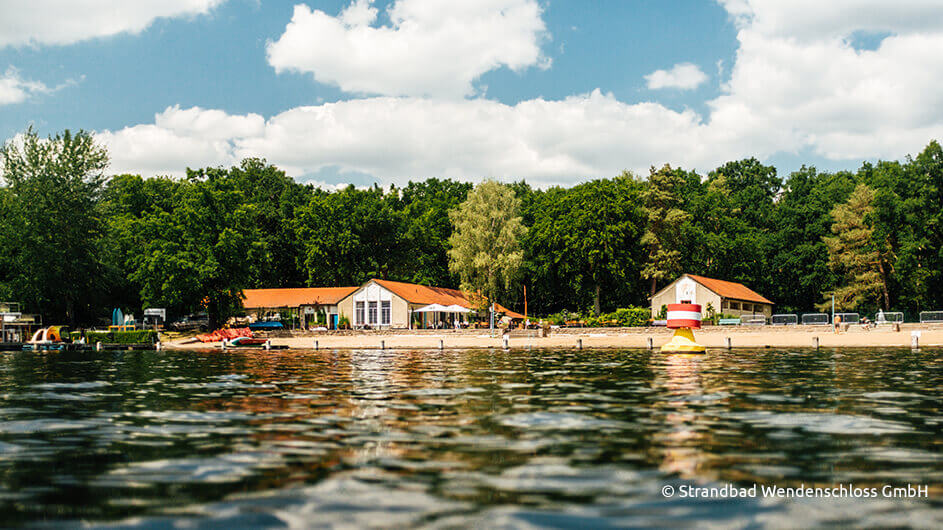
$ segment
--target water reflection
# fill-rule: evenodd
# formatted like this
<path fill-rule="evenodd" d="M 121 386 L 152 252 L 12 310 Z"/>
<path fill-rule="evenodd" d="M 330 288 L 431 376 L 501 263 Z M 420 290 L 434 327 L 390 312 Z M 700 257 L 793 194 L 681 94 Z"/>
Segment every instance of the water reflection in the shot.
<path fill-rule="evenodd" d="M 939 526 L 943 459 L 939 444 L 942 371 L 939 352 L 923 350 L 718 351 L 701 356 L 665 356 L 645 351 L 363 351 L 192 353 L 188 352 L 14 353 L 0 357 L 0 524 L 72 524 L 79 520 L 139 525 L 290 525 L 379 526 L 684 526 L 702 522 L 719 526 L 854 524 Z M 884 484 L 930 484 L 930 500 L 664 499 L 659 490 L 665 484 L 727 484 L 826 485 L 849 482 L 863 487 Z"/>

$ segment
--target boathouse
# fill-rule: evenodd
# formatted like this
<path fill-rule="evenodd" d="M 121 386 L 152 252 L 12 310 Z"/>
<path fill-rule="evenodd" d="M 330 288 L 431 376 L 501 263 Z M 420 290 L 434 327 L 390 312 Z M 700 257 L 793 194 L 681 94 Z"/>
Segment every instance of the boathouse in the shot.
<path fill-rule="evenodd" d="M 286 312 L 298 321 L 303 328 L 317 325 L 337 330 L 340 313 L 338 304 L 359 287 L 318 287 L 316 288 L 291 288 L 247 289 L 243 291 L 243 306 L 247 313 L 261 319 L 270 314 Z"/>
<path fill-rule="evenodd" d="M 670 284 L 663 288 L 650 298 L 652 314 L 657 316 L 663 305 L 678 303 L 694 303 L 702 306 L 702 314 L 707 318 L 707 307 L 709 303 L 716 314 L 726 314 L 738 317 L 745 315 L 755 315 L 769 318 L 772 314 L 774 303 L 742 284 L 733 282 L 689 274 L 684 274 Z"/>

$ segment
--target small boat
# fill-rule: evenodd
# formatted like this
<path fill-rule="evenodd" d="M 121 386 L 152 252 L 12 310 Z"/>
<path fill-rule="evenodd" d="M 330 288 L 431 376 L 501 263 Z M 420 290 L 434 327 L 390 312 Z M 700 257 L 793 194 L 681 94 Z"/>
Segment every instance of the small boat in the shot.
<path fill-rule="evenodd" d="M 251 346 L 264 345 L 268 339 L 259 338 L 243 337 L 238 337 L 231 340 L 228 344 L 231 346 Z"/>
<path fill-rule="evenodd" d="M 269 330 L 279 330 L 284 328 L 283 324 L 279 321 L 259 321 L 248 324 L 248 328 L 254 331 Z"/>

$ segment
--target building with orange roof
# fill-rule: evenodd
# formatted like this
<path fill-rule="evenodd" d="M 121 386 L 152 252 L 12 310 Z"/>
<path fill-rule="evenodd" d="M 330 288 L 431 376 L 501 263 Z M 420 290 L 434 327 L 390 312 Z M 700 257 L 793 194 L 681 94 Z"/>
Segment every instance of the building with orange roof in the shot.
<path fill-rule="evenodd" d="M 339 319 L 338 303 L 359 288 L 355 286 L 351 287 L 284 288 L 260 289 L 247 289 L 243 291 L 243 306 L 247 312 L 261 318 L 267 313 L 282 312 L 286 311 L 297 317 L 302 327 L 307 327 L 318 320 L 318 313 L 324 313 L 326 327 L 336 329 Z"/>
<path fill-rule="evenodd" d="M 429 327 L 435 322 L 445 325 L 458 320 L 466 324 L 469 320 L 469 313 L 428 313 L 416 311 L 430 305 L 457 306 L 470 310 L 477 309 L 472 297 L 460 290 L 379 279 L 371 279 L 355 290 L 338 304 L 340 313 L 349 316 L 351 325 L 356 328 L 400 328 Z"/>
<path fill-rule="evenodd" d="M 474 314 L 466 312 L 422 312 L 416 311 L 434 304 L 445 306 L 457 306 L 474 312 L 481 304 L 475 303 L 475 296 L 459 290 L 380 279 L 372 279 L 357 287 L 280 288 L 274 289 L 247 289 L 243 291 L 244 298 L 243 305 L 247 312 L 260 318 L 267 314 L 286 311 L 299 320 L 301 327 L 307 327 L 316 322 L 318 313 L 325 313 L 328 328 L 336 329 L 341 317 L 346 317 L 353 328 L 399 328 L 430 327 L 436 324 L 452 326 L 456 320 L 468 324 Z M 513 319 L 522 319 L 523 316 L 495 303 L 496 313 L 505 315 Z"/>
<path fill-rule="evenodd" d="M 763 296 L 742 284 L 690 274 L 682 274 L 678 279 L 663 288 L 650 298 L 652 315 L 658 315 L 663 305 L 678 303 L 694 303 L 702 306 L 702 312 L 706 318 L 708 303 L 716 314 L 726 314 L 738 317 L 745 315 L 763 316 L 768 319 L 772 314 L 774 303 Z"/>

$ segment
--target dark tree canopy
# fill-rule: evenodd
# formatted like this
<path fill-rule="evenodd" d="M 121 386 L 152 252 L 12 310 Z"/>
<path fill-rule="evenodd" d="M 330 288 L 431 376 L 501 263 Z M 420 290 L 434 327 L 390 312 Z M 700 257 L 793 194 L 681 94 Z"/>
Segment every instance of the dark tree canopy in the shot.
<path fill-rule="evenodd" d="M 522 311 L 525 286 L 531 315 L 566 310 L 599 313 L 633 305 L 647 306 L 648 295 L 685 272 L 741 282 L 775 301 L 779 312 L 809 312 L 831 292 L 849 294 L 843 306 L 866 313 L 884 307 L 909 313 L 943 309 L 943 148 L 933 140 L 916 157 L 864 164 L 856 171 L 822 172 L 807 166 L 781 178 L 775 169 L 753 158 L 728 162 L 705 175 L 668 165 L 653 168 L 645 180 L 627 174 L 544 190 L 522 181 L 484 186 L 435 178 L 398 187 L 324 189 L 302 184 L 262 159 L 245 159 L 237 167 L 189 169 L 185 178 L 105 174 L 109 157 L 88 132 L 66 132 L 43 139 L 30 129 L 0 149 L 0 298 L 23 303 L 27 311 L 42 313 L 46 322 L 98 323 L 115 306 L 136 314 L 142 307 L 167 307 L 174 316 L 206 310 L 216 322 L 240 311 L 240 294 L 244 288 L 356 285 L 375 277 L 449 287 L 493 273 L 486 286 L 502 304 Z M 497 221 L 511 221 L 508 235 L 493 231 Z M 489 269 L 489 261 L 506 261 L 507 271 Z"/>

